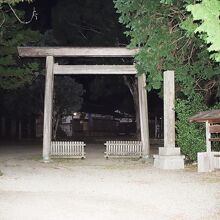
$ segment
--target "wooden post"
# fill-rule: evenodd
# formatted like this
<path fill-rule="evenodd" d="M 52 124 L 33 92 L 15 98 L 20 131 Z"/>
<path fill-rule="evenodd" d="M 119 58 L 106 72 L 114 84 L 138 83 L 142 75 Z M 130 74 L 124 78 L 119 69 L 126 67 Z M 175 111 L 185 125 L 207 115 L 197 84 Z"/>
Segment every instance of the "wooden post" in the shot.
<path fill-rule="evenodd" d="M 210 124 L 207 120 L 206 123 L 206 150 L 208 158 L 208 169 L 206 169 L 210 172 L 214 170 L 214 166 L 213 161 L 214 163 L 214 158 L 212 154 L 211 145 L 211 141 L 209 140 L 211 137 L 210 128 Z"/>
<path fill-rule="evenodd" d="M 139 103 L 140 119 L 141 135 L 141 139 L 143 146 L 143 157 L 147 158 L 149 155 L 150 151 L 149 134 L 148 115 L 148 108 L 147 97 L 147 93 L 145 88 L 146 84 L 146 76 L 147 75 L 143 74 L 139 76 L 138 77 L 138 83 L 139 99 Z"/>
<path fill-rule="evenodd" d="M 211 137 L 211 133 L 209 131 L 210 124 L 207 120 L 206 123 L 206 152 L 210 153 L 211 151 L 211 141 L 209 140 Z"/>
<path fill-rule="evenodd" d="M 52 56 L 47 56 L 46 59 L 46 71 L 45 90 L 44 109 L 44 118 L 43 137 L 43 159 L 45 162 L 49 161 L 50 157 L 51 135 L 52 137 L 52 113 L 53 93 L 53 83 L 54 77 L 53 73 L 54 61 L 54 57 Z"/>

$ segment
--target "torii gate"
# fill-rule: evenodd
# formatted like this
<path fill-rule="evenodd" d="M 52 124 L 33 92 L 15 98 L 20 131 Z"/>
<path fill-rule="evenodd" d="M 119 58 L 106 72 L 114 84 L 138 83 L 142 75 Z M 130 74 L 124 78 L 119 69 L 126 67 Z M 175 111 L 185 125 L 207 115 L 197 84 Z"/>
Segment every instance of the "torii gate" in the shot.
<path fill-rule="evenodd" d="M 43 159 L 45 162 L 50 160 L 50 151 L 52 132 L 52 110 L 53 88 L 54 75 L 67 74 L 126 74 L 133 75 L 137 74 L 137 72 L 134 65 L 59 65 L 53 62 L 55 57 L 133 57 L 137 53 L 138 49 L 129 49 L 120 47 L 118 48 L 109 48 L 111 47 L 103 48 L 94 48 L 72 47 L 18 47 L 18 52 L 21 57 L 46 57 L 46 74 L 44 108 L 44 117 L 43 140 Z M 145 88 L 146 82 L 146 78 L 144 74 L 138 76 L 139 105 L 140 117 L 141 139 L 143 150 L 142 154 L 146 159 L 149 155 L 150 148 L 149 139 L 148 114 L 147 97 L 147 93 Z"/>

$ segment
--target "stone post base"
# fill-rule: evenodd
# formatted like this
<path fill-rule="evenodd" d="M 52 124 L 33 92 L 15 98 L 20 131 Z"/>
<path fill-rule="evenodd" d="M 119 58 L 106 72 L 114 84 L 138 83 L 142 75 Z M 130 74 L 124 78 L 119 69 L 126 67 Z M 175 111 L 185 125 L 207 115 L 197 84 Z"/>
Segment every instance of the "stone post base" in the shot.
<path fill-rule="evenodd" d="M 218 159 L 217 163 L 216 165 L 216 160 L 214 156 L 215 153 L 219 154 L 216 152 L 209 152 L 211 153 L 205 152 L 198 152 L 197 154 L 198 168 L 198 172 L 211 172 L 215 170 L 215 168 L 219 169 L 220 167 L 220 159 Z M 216 157 L 218 158 L 220 157 Z"/>
<path fill-rule="evenodd" d="M 201 153 L 197 153 L 198 167 L 198 172 L 209 172 L 210 170 L 210 165 L 209 156 L 207 152 L 199 152 Z"/>
<path fill-rule="evenodd" d="M 50 163 L 51 161 L 50 157 L 43 157 L 42 162 L 45 163 Z"/>
<path fill-rule="evenodd" d="M 180 148 L 170 148 L 163 147 L 159 148 L 159 155 L 154 155 L 154 167 L 162 169 L 173 170 L 180 169 L 184 169 L 184 160 L 185 156 L 180 155 Z"/>

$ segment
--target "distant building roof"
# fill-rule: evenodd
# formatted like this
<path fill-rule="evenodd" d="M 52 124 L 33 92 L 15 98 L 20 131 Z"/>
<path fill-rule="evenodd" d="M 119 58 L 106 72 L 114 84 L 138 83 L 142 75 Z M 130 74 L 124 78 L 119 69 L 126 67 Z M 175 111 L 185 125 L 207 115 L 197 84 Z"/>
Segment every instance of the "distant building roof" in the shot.
<path fill-rule="evenodd" d="M 216 110 L 211 110 L 197 113 L 197 114 L 189 118 L 190 122 L 205 122 L 207 121 L 213 123 L 220 123 L 220 109 Z"/>

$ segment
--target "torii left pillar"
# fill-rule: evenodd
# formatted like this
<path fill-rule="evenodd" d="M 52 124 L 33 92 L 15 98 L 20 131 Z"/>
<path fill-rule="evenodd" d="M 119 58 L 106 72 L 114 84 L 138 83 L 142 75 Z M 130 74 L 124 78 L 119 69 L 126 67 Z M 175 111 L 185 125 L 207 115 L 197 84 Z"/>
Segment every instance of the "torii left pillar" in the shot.
<path fill-rule="evenodd" d="M 44 110 L 44 118 L 43 137 L 43 160 L 44 162 L 48 162 L 50 159 L 50 149 L 51 145 L 52 129 L 52 116 L 53 96 L 53 92 L 54 76 L 53 72 L 54 64 L 54 57 L 52 56 L 47 56 L 46 59 L 46 70 L 45 87 L 45 91 Z"/>

